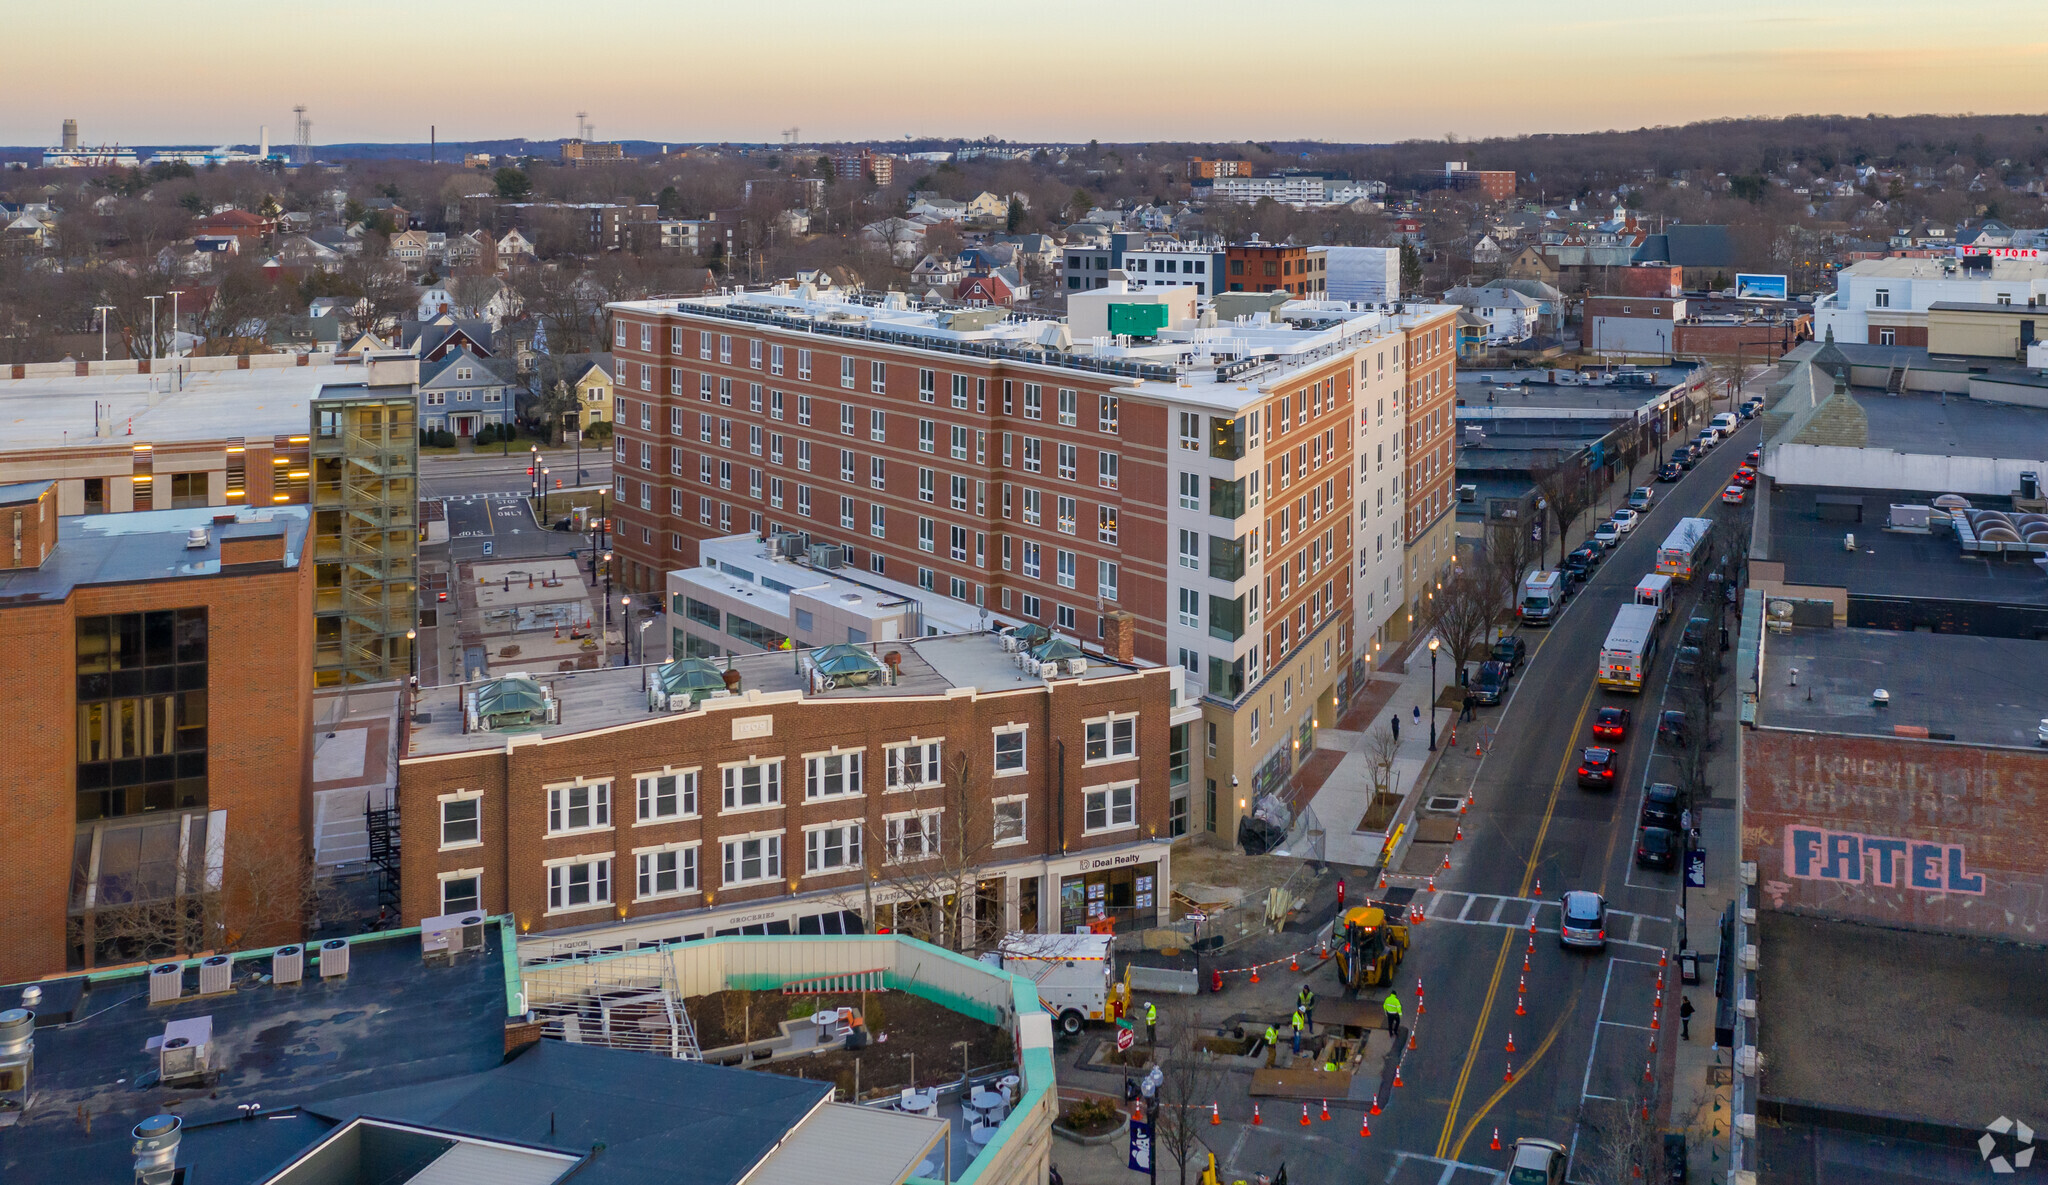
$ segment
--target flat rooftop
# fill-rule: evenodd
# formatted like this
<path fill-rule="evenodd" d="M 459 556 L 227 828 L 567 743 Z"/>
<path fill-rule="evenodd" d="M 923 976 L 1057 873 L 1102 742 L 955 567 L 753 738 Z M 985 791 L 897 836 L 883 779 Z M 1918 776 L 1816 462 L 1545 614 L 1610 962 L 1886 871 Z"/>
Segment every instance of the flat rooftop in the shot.
<path fill-rule="evenodd" d="M 1893 396 L 1872 388 L 1852 388 L 1850 393 L 1863 412 L 1868 425 L 1867 447 L 1942 456 L 2034 459 L 2048 457 L 2048 409 L 1929 393 L 1909 393 Z M 2000 374 L 2000 382 L 2033 376 Z"/>
<path fill-rule="evenodd" d="M 58 543 L 41 568 L 0 571 L 0 606 L 64 601 L 78 587 L 216 576 L 220 574 L 222 539 L 268 536 L 284 530 L 284 566 L 296 567 L 302 554 L 310 523 L 310 508 L 302 505 L 236 509 L 213 507 L 60 517 Z M 209 534 L 203 547 L 187 547 L 191 529 L 204 527 Z M 216 524 L 216 516 L 234 514 L 233 523 Z"/>
<path fill-rule="evenodd" d="M 169 1109 L 194 1130 L 225 1119 L 258 1130 L 250 1140 L 221 1141 L 209 1149 L 201 1179 L 210 1182 L 256 1181 L 325 1128 L 291 1119 L 244 1125 L 239 1107 L 250 1102 L 273 1108 L 372 1090 L 436 1081 L 497 1066 L 502 1061 L 509 991 L 499 926 L 486 925 L 486 949 L 448 962 L 425 963 L 415 933 L 403 931 L 352 940 L 348 974 L 322 978 L 308 957 L 302 982 L 282 987 L 261 981 L 272 969 L 267 952 L 235 958 L 233 991 L 200 998 L 195 968 L 187 966 L 183 998 L 152 1006 L 144 969 L 92 981 L 76 999 L 78 979 L 44 984 L 45 1000 L 38 1006 L 33 1099 L 18 1125 L 0 1138 L 0 1181 L 132 1181 L 131 1127 L 143 1118 Z M 156 1085 L 156 1059 L 145 1043 L 163 1035 L 167 1022 L 210 1016 L 222 1068 L 218 1080 L 201 1088 Z M 0 1007 L 17 1007 L 20 985 L 0 989 Z M 76 1000 L 64 1016 L 57 1011 L 67 996 Z"/>
<path fill-rule="evenodd" d="M 1888 596 L 2037 605 L 2048 603 L 2048 579 L 2028 560 L 1964 553 L 1952 532 L 1917 534 L 1883 530 L 1891 505 L 1928 505 L 1934 493 L 1922 491 L 1874 491 L 1779 486 L 1770 491 L 1768 554 L 1754 557 L 1784 563 L 1786 583 L 1845 588 L 1853 595 Z M 1822 520 L 1819 514 L 1821 497 L 1837 501 L 1829 511 L 1847 511 L 1845 499 L 1861 503 L 1861 521 Z M 1844 535 L 1855 534 L 1856 552 L 1845 551 Z"/>
<path fill-rule="evenodd" d="M 1967 744 L 2035 747 L 2037 728 L 2048 702 L 2048 642 L 1947 633 L 1795 627 L 1791 632 L 1767 636 L 1758 726 L 1854 735 L 1895 736 L 1900 728 L 1923 729 Z M 1889 693 L 1889 707 L 1873 708 L 1871 694 L 1880 687 Z M 1798 686 L 1792 686 L 1791 668 L 1798 670 Z"/>
<path fill-rule="evenodd" d="M 1557 371 L 1547 368 L 1460 368 L 1456 395 L 1464 404 L 1458 408 L 1459 419 L 1485 418 L 1492 414 L 1539 415 L 1545 411 L 1603 419 L 1627 418 L 1640 409 L 1663 398 L 1672 389 L 1692 381 L 1696 367 L 1682 365 L 1632 368 L 1632 373 L 1650 374 L 1652 382 L 1588 386 L 1551 381 Z"/>
<path fill-rule="evenodd" d="M 1992 257 L 1988 270 L 1981 265 L 1965 270 L 1960 259 L 1951 256 L 1931 258 L 1892 257 L 1857 261 L 1843 271 L 1860 278 L 1967 279 L 2023 281 L 2048 278 L 2048 260 Z"/>
<path fill-rule="evenodd" d="M 2042 1098 L 2041 1069 L 2048 1064 L 2048 998 L 2038 988 L 2048 977 L 2048 948 L 1965 937 L 1906 931 L 1764 910 L 1759 912 L 1759 1047 L 1765 1059 L 1760 1098 L 1975 1130 L 2000 1114 L 2029 1119 Z M 1833 1176 L 1829 1180 L 1890 1180 L 1883 1175 Z"/>
<path fill-rule="evenodd" d="M 963 687 L 986 693 L 1044 687 L 1047 680 L 1023 671 L 1013 654 L 1001 649 L 997 633 L 953 634 L 873 643 L 866 647 L 878 657 L 893 652 L 900 655 L 900 674 L 893 684 L 880 680 L 868 685 L 843 684 L 830 690 L 811 690 L 798 664 L 808 649 L 738 656 L 715 663 L 723 670 L 727 665 L 741 674 L 740 692 L 803 692 L 806 702 L 935 696 Z M 409 757 L 504 748 L 507 735 L 564 736 L 623 724 L 668 718 L 680 713 L 649 710 L 645 677 L 661 664 L 534 674 L 560 703 L 559 723 L 493 731 L 464 732 L 463 691 L 471 685 L 453 684 L 419 689 Z M 1082 679 L 1122 676 L 1136 670 L 1089 654 Z"/>
<path fill-rule="evenodd" d="M 127 374 L 0 379 L 0 439 L 8 451 L 98 445 L 264 438 L 307 434 L 311 421 L 309 408 L 323 385 L 362 382 L 364 366 L 326 362 L 300 366 L 162 373 L 156 376 Z M 113 435 L 95 437 L 96 422 L 114 424 Z"/>

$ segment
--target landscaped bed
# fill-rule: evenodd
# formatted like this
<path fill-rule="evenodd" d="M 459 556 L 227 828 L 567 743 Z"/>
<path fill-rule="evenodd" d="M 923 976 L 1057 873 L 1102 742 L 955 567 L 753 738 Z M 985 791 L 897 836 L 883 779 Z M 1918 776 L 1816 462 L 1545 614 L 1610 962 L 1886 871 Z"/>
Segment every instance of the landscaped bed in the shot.
<path fill-rule="evenodd" d="M 863 1014 L 870 1044 L 856 1051 L 839 1048 L 807 1056 L 750 1063 L 756 1068 L 796 1077 L 832 1081 L 851 1099 L 857 1086 L 863 1098 L 894 1094 L 905 1088 L 958 1082 L 965 1067 L 978 1073 L 1013 1066 L 1012 1038 L 1003 1030 L 917 996 L 895 991 L 788 997 L 777 992 L 724 991 L 685 1000 L 702 1049 L 708 1051 L 749 1041 L 762 1041 L 780 1035 L 782 1020 L 807 1019 L 819 1011 L 847 1006 Z M 967 1042 L 965 1065 L 958 1043 Z"/>

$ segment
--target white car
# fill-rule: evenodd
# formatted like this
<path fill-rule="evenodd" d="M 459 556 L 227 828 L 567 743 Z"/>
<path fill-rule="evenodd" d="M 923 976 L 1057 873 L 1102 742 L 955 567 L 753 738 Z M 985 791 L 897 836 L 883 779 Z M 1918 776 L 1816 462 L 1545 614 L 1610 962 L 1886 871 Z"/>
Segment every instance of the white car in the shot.
<path fill-rule="evenodd" d="M 1507 1185 L 1564 1185 L 1569 1154 L 1563 1145 L 1553 1141 L 1525 1136 L 1515 1141 L 1510 1171 L 1506 1178 Z"/>
<path fill-rule="evenodd" d="M 1611 549 L 1618 543 L 1621 535 L 1621 529 L 1609 520 L 1597 525 L 1592 532 L 1592 539 L 1604 548 Z"/>
<path fill-rule="evenodd" d="M 1621 508 L 1614 511 L 1610 519 L 1623 535 L 1632 531 L 1639 522 L 1641 517 L 1635 509 Z"/>

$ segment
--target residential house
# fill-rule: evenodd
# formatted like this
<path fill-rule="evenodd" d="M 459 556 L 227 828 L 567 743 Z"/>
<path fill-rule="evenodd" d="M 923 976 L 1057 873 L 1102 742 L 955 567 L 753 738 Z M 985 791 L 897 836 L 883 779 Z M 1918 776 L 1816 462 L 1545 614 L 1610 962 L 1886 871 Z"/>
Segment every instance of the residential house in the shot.
<path fill-rule="evenodd" d="M 921 287 L 941 286 L 949 287 L 959 284 L 968 272 L 959 260 L 943 258 L 937 254 L 928 254 L 911 269 L 911 279 L 914 285 Z"/>
<path fill-rule="evenodd" d="M 346 259 L 342 253 L 304 233 L 287 236 L 280 245 L 276 257 L 281 267 L 303 271 L 317 270 L 324 272 L 338 271 Z"/>
<path fill-rule="evenodd" d="M 1445 293 L 1444 302 L 1461 306 L 1487 322 L 1486 345 L 1512 345 L 1527 341 L 1534 334 L 1540 311 L 1540 302 L 1522 293 L 1505 287 L 1456 287 Z"/>
<path fill-rule="evenodd" d="M 375 213 L 389 215 L 394 231 L 400 232 L 410 229 L 412 225 L 412 217 L 409 211 L 394 200 L 386 198 L 376 198 L 366 203 L 366 208 Z"/>
<path fill-rule="evenodd" d="M 536 257 L 535 245 L 518 228 L 512 227 L 497 237 L 495 246 L 500 267 L 509 267 L 533 261 Z"/>
<path fill-rule="evenodd" d="M 479 230 L 447 239 L 445 258 L 450 270 L 479 268 L 495 271 L 499 265 L 495 238 L 486 231 Z"/>
<path fill-rule="evenodd" d="M 451 313 L 455 308 L 457 303 L 453 295 L 449 292 L 447 283 L 424 285 L 419 288 L 416 300 L 416 319 L 423 321 L 430 320 L 443 313 Z"/>
<path fill-rule="evenodd" d="M 1633 257 L 1636 262 L 1661 262 L 1683 268 L 1683 284 L 1686 289 L 1701 289 L 1716 281 L 1725 283 L 1731 280 L 1736 269 L 1734 245 L 1726 226 L 1677 224 L 1667 227 L 1662 233 L 1648 235 Z"/>
<path fill-rule="evenodd" d="M 953 301 L 973 306 L 1008 306 L 1018 299 L 1008 284 L 996 274 L 982 274 L 966 277 L 959 282 L 952 295 Z"/>
<path fill-rule="evenodd" d="M 0 231 L 0 241 L 10 253 L 42 252 L 54 248 L 57 242 L 55 221 L 46 215 L 23 212 L 7 222 L 4 231 Z"/>
<path fill-rule="evenodd" d="M 422 363 L 419 390 L 421 428 L 444 428 L 463 438 L 473 437 L 485 424 L 509 425 L 513 415 L 509 381 L 498 372 L 489 360 L 465 346 L 449 352 L 438 361 Z"/>
<path fill-rule="evenodd" d="M 532 376 L 535 395 L 559 382 L 567 383 L 575 396 L 576 411 L 569 413 L 565 428 L 581 431 L 594 424 L 610 422 L 613 416 L 614 364 L 611 353 L 599 352 L 542 357 Z"/>
<path fill-rule="evenodd" d="M 429 240 L 426 231 L 408 230 L 391 235 L 388 245 L 388 256 L 405 264 L 415 270 L 425 266 L 428 259 Z"/>
<path fill-rule="evenodd" d="M 397 340 L 398 348 L 409 350 L 418 355 L 423 363 L 438 361 L 455 352 L 465 350 L 482 357 L 496 357 L 495 338 L 490 324 L 484 320 L 459 318 L 451 313 L 443 312 L 430 317 L 401 323 Z"/>
<path fill-rule="evenodd" d="M 873 249 L 888 251 L 894 262 L 901 266 L 909 266 L 922 256 L 927 228 L 924 224 L 911 219 L 891 217 L 863 226 L 858 233 L 862 244 Z"/>
<path fill-rule="evenodd" d="M 194 226 L 195 235 L 230 235 L 250 239 L 263 239 L 275 234 L 278 228 L 278 220 L 240 209 L 229 208 L 200 219 Z"/>

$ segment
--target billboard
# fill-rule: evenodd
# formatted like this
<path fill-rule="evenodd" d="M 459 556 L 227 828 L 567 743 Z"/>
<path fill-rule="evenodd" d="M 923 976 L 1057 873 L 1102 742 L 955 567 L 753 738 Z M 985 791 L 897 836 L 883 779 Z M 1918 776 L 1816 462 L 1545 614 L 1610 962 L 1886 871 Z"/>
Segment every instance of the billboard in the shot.
<path fill-rule="evenodd" d="M 1784 275 L 1738 273 L 1735 278 L 1736 297 L 1740 299 L 1766 299 L 1783 300 L 1788 298 L 1788 278 Z"/>
<path fill-rule="evenodd" d="M 2043 255 L 2043 250 L 2036 248 L 1957 246 L 1954 253 L 1959 258 L 1981 255 L 1996 259 L 2040 259 Z"/>

